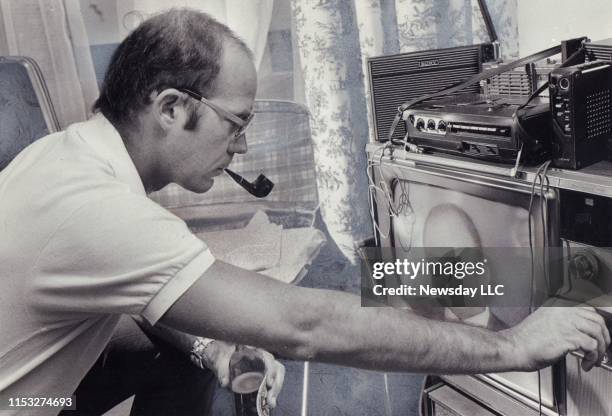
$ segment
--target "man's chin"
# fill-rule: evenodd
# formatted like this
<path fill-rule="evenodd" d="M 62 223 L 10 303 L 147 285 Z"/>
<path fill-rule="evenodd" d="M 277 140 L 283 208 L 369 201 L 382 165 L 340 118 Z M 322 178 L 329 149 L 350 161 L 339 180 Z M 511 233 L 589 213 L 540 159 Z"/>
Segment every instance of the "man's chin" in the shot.
<path fill-rule="evenodd" d="M 204 193 L 210 190 L 212 187 L 214 183 L 214 179 L 212 178 L 206 177 L 201 180 L 197 182 L 193 182 L 184 187 L 191 192 L 200 193 Z"/>

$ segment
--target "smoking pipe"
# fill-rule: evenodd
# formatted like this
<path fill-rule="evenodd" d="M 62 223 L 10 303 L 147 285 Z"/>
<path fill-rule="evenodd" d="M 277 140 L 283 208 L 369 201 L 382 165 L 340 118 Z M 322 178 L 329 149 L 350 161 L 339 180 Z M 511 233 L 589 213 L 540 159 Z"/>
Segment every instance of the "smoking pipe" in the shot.
<path fill-rule="evenodd" d="M 241 186 L 252 195 L 258 198 L 262 198 L 267 196 L 270 193 L 274 186 L 274 183 L 268 179 L 265 175 L 261 174 L 258 176 L 254 182 L 250 182 L 241 176 L 237 174 L 229 169 L 225 168 L 225 172 Z"/>

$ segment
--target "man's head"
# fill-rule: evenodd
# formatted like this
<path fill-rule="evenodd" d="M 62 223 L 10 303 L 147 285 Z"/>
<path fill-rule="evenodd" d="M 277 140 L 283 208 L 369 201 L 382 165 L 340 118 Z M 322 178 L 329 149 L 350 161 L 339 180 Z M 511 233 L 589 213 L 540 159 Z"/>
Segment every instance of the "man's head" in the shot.
<path fill-rule="evenodd" d="M 119 130 L 146 186 L 150 189 L 156 189 L 170 182 L 175 182 L 190 190 L 202 193 L 212 187 L 212 176 L 219 175 L 231 160 L 234 153 L 246 152 L 244 137 L 232 137 L 241 124 L 227 112 L 246 120 L 251 112 L 256 90 L 256 75 L 250 50 L 230 29 L 203 13 L 187 9 L 174 9 L 146 20 L 122 42 L 112 57 L 103 85 L 100 97 L 93 107 L 101 111 Z M 205 98 L 204 103 L 196 99 L 197 94 Z"/>

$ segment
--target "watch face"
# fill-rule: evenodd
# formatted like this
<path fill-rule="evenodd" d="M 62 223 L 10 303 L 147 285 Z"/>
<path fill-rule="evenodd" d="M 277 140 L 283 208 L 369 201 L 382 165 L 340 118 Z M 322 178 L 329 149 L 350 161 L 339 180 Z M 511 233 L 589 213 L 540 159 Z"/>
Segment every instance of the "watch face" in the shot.
<path fill-rule="evenodd" d="M 261 384 L 259 388 L 256 403 L 257 410 L 258 416 L 270 416 L 270 411 L 267 402 L 267 394 L 268 390 L 264 379 Z"/>

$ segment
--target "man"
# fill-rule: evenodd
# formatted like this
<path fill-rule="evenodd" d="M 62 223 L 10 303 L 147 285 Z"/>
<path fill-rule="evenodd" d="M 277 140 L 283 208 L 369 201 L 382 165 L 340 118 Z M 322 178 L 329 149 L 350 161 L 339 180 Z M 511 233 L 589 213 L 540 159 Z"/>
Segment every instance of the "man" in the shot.
<path fill-rule="evenodd" d="M 514 328 L 496 333 L 460 324 L 432 321 L 407 311 L 388 308 L 361 308 L 358 297 L 343 293 L 290 286 L 214 259 L 205 245 L 189 232 L 184 223 L 146 197 L 146 193 L 174 182 L 193 192 L 206 192 L 236 153 L 247 151 L 243 130 L 249 121 L 256 91 L 256 75 L 249 50 L 224 26 L 196 11 L 174 10 L 149 19 L 124 40 L 113 57 L 97 106 L 101 113 L 89 121 L 73 125 L 64 132 L 45 137 L 26 149 L 0 175 L 0 258 L 0 329 L 0 399 L 4 404 L 11 397 L 69 397 L 99 357 L 114 332 L 121 315 L 135 315 L 152 325 L 239 344 L 256 346 L 291 359 L 320 361 L 369 369 L 437 373 L 468 373 L 535 369 L 551 364 L 571 350 L 585 351 L 585 370 L 600 361 L 611 339 L 602 319 L 592 308 L 540 309 Z M 37 408 L 26 413 L 54 414 L 59 410 Z M 77 391 L 76 406 L 83 399 Z"/>

